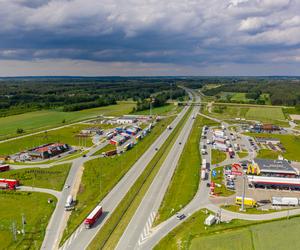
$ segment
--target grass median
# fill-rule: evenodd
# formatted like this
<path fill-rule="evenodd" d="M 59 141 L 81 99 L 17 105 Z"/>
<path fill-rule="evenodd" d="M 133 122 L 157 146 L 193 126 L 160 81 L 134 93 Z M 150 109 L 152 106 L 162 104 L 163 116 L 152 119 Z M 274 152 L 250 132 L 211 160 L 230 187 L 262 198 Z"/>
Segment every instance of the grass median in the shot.
<path fill-rule="evenodd" d="M 203 125 L 213 126 L 217 125 L 217 123 L 201 116 L 197 116 L 190 135 L 185 145 L 179 161 L 162 203 L 160 207 L 156 218 L 153 225 L 156 225 L 167 219 L 173 215 L 190 202 L 195 195 L 198 189 L 199 182 L 200 176 L 200 172 L 201 156 L 199 150 L 199 144 Z"/>
<path fill-rule="evenodd" d="M 141 175 L 130 189 L 129 191 L 119 204 L 110 217 L 98 233 L 89 246 L 88 249 L 92 250 L 97 249 L 114 249 L 130 221 L 143 198 L 164 161 L 172 147 L 188 118 L 190 114 L 192 109 L 190 108 L 183 118 L 179 123 L 174 129 L 171 134 L 153 158 Z"/>
<path fill-rule="evenodd" d="M 213 149 L 211 150 L 212 156 L 212 164 L 215 165 L 213 164 L 218 164 L 224 161 L 225 159 L 226 161 L 227 155 L 225 152 L 215 149 Z"/>
<path fill-rule="evenodd" d="M 78 203 L 75 210 L 72 212 L 62 239 L 62 244 L 82 222 L 89 213 L 110 191 L 120 180 L 158 137 L 166 129 L 167 125 L 171 123 L 175 117 L 169 117 L 157 123 L 150 133 L 150 134 L 145 137 L 132 149 L 119 156 L 104 158 L 98 158 L 87 162 L 84 166 L 84 170 L 77 198 Z"/>

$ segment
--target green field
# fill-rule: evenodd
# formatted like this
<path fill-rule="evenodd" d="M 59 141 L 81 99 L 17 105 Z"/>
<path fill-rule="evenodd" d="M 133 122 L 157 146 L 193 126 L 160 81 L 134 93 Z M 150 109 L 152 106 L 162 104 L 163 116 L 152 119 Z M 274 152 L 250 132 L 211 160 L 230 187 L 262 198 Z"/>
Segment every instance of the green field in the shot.
<path fill-rule="evenodd" d="M 285 117 L 282 111 L 282 108 L 276 107 L 250 107 L 249 110 L 246 115 L 246 118 L 256 120 L 263 121 L 284 120 L 285 118 Z"/>
<path fill-rule="evenodd" d="M 47 224 L 54 209 L 55 208 L 56 198 L 51 195 L 42 193 L 18 192 L 4 191 L 0 191 L 0 249 L 40 249 L 44 236 Z M 21 234 L 17 234 L 17 239 L 14 243 L 11 227 L 14 220 L 16 227 L 19 232 L 22 228 L 22 214 L 24 214 L 26 220 L 25 231 L 25 237 Z M 55 203 L 48 204 L 47 201 L 50 197 Z"/>
<path fill-rule="evenodd" d="M 246 93 L 234 93 L 231 98 L 230 101 L 241 102 L 246 102 L 244 103 L 249 102 L 252 100 L 247 98 L 246 97 Z"/>
<path fill-rule="evenodd" d="M 100 155 L 105 152 L 112 150 L 115 150 L 116 148 L 116 146 L 111 144 L 109 144 L 107 145 L 101 149 L 97 151 L 93 154 L 93 156 Z"/>
<path fill-rule="evenodd" d="M 275 151 L 267 149 L 262 149 L 260 150 L 259 151 L 257 157 L 257 158 L 266 159 L 270 159 L 275 160 L 279 158 L 277 157 L 281 154 L 277 151 Z"/>
<path fill-rule="evenodd" d="M 225 152 L 215 149 L 212 149 L 211 151 L 212 157 L 211 155 L 212 160 L 212 164 L 218 164 L 224 161 L 225 159 L 226 161 L 227 155 Z"/>
<path fill-rule="evenodd" d="M 102 115 L 107 115 L 115 116 L 124 114 L 128 114 L 132 110 L 136 103 L 130 102 L 120 102 L 116 105 L 109 106 L 90 109 L 72 112 L 64 112 L 52 110 L 46 110 L 33 112 L 5 117 L 0 118 L 0 140 L 16 136 L 16 130 L 19 128 L 25 129 L 25 133 L 29 133 L 48 129 L 59 126 L 62 126 L 68 123 L 76 122 L 82 120 L 87 119 L 91 117 Z"/>
<path fill-rule="evenodd" d="M 93 209 L 118 182 L 148 148 L 158 137 L 167 126 L 175 117 L 169 117 L 158 122 L 149 135 L 144 138 L 132 149 L 119 156 L 117 156 L 106 158 L 98 158 L 85 163 L 85 166 L 79 191 L 77 195 L 78 204 L 77 205 L 76 211 L 73 211 L 68 222 L 67 228 L 64 235 L 63 240 L 70 235 L 83 220 L 88 213 Z"/>
<path fill-rule="evenodd" d="M 217 172 L 217 175 L 215 177 L 211 175 L 211 181 L 213 181 L 213 182 L 221 185 L 221 187 L 216 186 L 214 191 L 216 195 L 220 196 L 224 196 L 225 197 L 233 195 L 236 192 L 227 189 L 224 184 L 223 181 L 224 180 L 223 169 L 225 167 L 218 167 L 213 169 Z"/>
<path fill-rule="evenodd" d="M 0 178 L 5 178 L 18 179 L 21 185 L 37 187 L 41 188 L 45 188 L 54 189 L 59 191 L 62 190 L 66 178 L 69 172 L 71 166 L 71 162 L 67 164 L 58 165 L 48 168 L 29 168 L 16 170 L 12 170 L 5 172 L 0 173 Z"/>
<path fill-rule="evenodd" d="M 114 211 L 110 218 L 109 218 L 88 247 L 89 250 L 100 249 L 110 250 L 111 249 L 115 249 L 116 246 L 134 214 L 138 208 L 152 182 L 166 158 L 173 145 L 177 138 L 179 134 L 191 113 L 191 107 L 189 110 L 180 121 L 176 127 L 172 130 L 171 134 L 160 148 L 142 173 L 130 189 Z"/>
<path fill-rule="evenodd" d="M 177 166 L 173 176 L 158 212 L 157 216 L 154 223 L 156 225 L 167 219 L 173 215 L 192 200 L 198 189 L 200 168 L 201 162 L 201 158 L 199 150 L 199 145 L 201 134 L 202 128 L 204 125 L 213 126 L 217 125 L 217 123 L 205 118 L 201 116 L 197 116 L 193 128 L 181 155 Z"/>
<path fill-rule="evenodd" d="M 238 117 L 241 118 L 245 118 L 247 113 L 249 109 L 249 107 L 245 106 L 232 105 L 220 104 L 214 104 L 212 107 L 212 113 L 207 113 L 208 115 L 212 115 L 215 117 L 222 119 L 234 119 Z"/>
<path fill-rule="evenodd" d="M 288 220 L 285 219 L 265 222 L 257 221 L 234 220 L 229 223 L 224 223 L 205 228 L 204 221 L 207 216 L 202 209 L 194 214 L 184 222 L 173 230 L 157 244 L 153 250 L 176 249 L 207 249 L 230 250 L 266 250 L 270 249 L 283 250 L 291 250 L 300 248 L 300 242 L 297 241 L 300 230 L 300 217 L 295 217 Z"/>
<path fill-rule="evenodd" d="M 179 110 L 180 112 L 179 107 L 176 106 L 172 104 L 168 104 L 160 107 L 152 108 L 151 113 L 153 115 L 166 115 L 172 113 L 177 113 Z M 150 109 L 146 110 L 140 111 L 138 111 L 133 114 L 137 115 L 150 115 Z"/>
<path fill-rule="evenodd" d="M 83 124 L 76 124 L 70 126 L 55 130 L 50 131 L 46 133 L 36 134 L 38 135 L 33 135 L 22 138 L 17 139 L 3 143 L 0 143 L 0 155 L 7 155 L 19 152 L 44 144 L 53 142 L 57 142 L 66 143 L 70 145 L 75 146 L 89 147 L 93 145 L 91 137 L 85 138 L 80 138 L 75 136 L 83 129 L 87 127 L 91 127 L 91 125 Z"/>
<path fill-rule="evenodd" d="M 300 156 L 299 152 L 300 144 L 300 136 L 291 135 L 275 134 L 262 134 L 246 133 L 251 136 L 256 137 L 278 138 L 286 149 L 286 151 L 285 153 L 281 153 L 286 159 L 296 161 L 300 161 Z M 266 155 L 269 156 L 274 157 L 273 154 L 269 154 L 270 152 L 268 151 L 261 151 L 263 152 L 259 154 L 268 154 L 270 155 Z M 264 156 L 262 155 L 261 155 L 262 157 Z"/>

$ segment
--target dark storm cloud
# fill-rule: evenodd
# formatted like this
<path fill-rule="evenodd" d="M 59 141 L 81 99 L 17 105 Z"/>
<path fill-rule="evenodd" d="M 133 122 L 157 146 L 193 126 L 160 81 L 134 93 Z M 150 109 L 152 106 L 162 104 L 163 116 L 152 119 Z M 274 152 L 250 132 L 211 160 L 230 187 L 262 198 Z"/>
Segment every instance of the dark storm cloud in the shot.
<path fill-rule="evenodd" d="M 95 62 L 126 63 L 130 65 L 145 63 L 193 67 L 196 73 L 197 68 L 231 65 L 265 64 L 267 68 L 276 63 L 288 63 L 299 64 L 300 58 L 300 6 L 299 1 L 293 0 L 181 0 L 155 0 L 151 1 L 135 0 L 51 0 L 47 1 L 39 0 L 11 0 L 9 1 L 0 1 L 0 58 L 3 64 L 5 60 L 24 61 L 29 62 L 39 60 L 81 60 Z"/>

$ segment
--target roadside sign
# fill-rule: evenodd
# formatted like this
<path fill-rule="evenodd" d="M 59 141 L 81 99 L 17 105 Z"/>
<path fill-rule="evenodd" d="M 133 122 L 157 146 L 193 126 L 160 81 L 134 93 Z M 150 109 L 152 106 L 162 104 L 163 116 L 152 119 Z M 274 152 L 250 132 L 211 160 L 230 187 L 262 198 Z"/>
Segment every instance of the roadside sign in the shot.
<path fill-rule="evenodd" d="M 216 170 L 212 170 L 212 176 L 215 177 L 217 176 L 217 174 Z"/>
<path fill-rule="evenodd" d="M 243 173 L 239 171 L 231 171 L 232 176 L 233 175 L 242 176 Z"/>
<path fill-rule="evenodd" d="M 234 171 L 238 171 L 241 167 L 242 168 L 240 164 L 238 163 L 234 163 L 233 165 L 232 163 L 232 168 L 236 170 Z"/>

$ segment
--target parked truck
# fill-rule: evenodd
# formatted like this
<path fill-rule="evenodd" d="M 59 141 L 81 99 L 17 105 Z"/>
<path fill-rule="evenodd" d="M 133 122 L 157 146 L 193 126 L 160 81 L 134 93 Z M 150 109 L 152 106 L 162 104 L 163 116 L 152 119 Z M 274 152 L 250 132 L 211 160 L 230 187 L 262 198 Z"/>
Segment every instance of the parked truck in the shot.
<path fill-rule="evenodd" d="M 85 220 L 84 223 L 85 227 L 88 229 L 92 227 L 95 223 L 101 216 L 103 212 L 102 208 L 103 207 L 98 205 L 88 216 Z"/>
<path fill-rule="evenodd" d="M 0 178 L 0 183 L 5 183 L 7 184 L 9 189 L 13 190 L 16 189 L 17 186 L 19 186 L 19 182 L 18 180 L 10 179 L 6 179 Z"/>
<path fill-rule="evenodd" d="M 112 150 L 105 152 L 105 156 L 112 156 L 117 154 L 117 150 Z"/>
<path fill-rule="evenodd" d="M 201 171 L 201 180 L 206 180 L 207 174 L 206 175 L 206 171 L 207 170 L 203 169 Z"/>
<path fill-rule="evenodd" d="M 0 168 L 0 172 L 8 171 L 10 169 L 9 165 L 5 164 L 7 165 L 1 165 Z"/>
<path fill-rule="evenodd" d="M 254 199 L 245 197 L 244 200 L 244 205 L 250 207 L 255 207 L 257 206 L 257 202 Z M 236 199 L 236 204 L 238 205 L 242 205 L 242 200 L 243 200 L 241 196 L 237 196 Z"/>
<path fill-rule="evenodd" d="M 206 169 L 207 168 L 206 164 L 206 162 L 207 164 L 206 159 L 202 159 L 202 169 Z"/>
<path fill-rule="evenodd" d="M 275 206 L 295 206 L 299 205 L 299 199 L 294 197 L 272 197 L 272 205 Z"/>
<path fill-rule="evenodd" d="M 65 205 L 65 210 L 68 211 L 72 210 L 74 207 L 74 201 L 72 195 L 69 195 L 67 198 Z"/>

